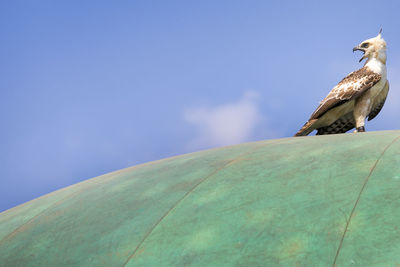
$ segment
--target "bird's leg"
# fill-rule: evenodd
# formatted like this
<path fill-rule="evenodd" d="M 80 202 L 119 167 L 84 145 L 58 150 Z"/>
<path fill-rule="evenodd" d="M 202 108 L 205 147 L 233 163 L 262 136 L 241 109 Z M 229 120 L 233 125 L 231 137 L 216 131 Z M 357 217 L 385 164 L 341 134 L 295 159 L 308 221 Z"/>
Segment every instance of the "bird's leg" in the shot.
<path fill-rule="evenodd" d="M 354 114 L 356 126 L 356 130 L 353 132 L 365 132 L 365 119 L 366 117 L 362 109 L 360 113 L 360 110 L 354 110 Z"/>
<path fill-rule="evenodd" d="M 370 112 L 372 105 L 370 98 L 370 91 L 368 91 L 365 93 L 357 99 L 356 98 L 353 114 L 356 126 L 356 132 L 365 132 L 365 120 L 368 115 Z"/>

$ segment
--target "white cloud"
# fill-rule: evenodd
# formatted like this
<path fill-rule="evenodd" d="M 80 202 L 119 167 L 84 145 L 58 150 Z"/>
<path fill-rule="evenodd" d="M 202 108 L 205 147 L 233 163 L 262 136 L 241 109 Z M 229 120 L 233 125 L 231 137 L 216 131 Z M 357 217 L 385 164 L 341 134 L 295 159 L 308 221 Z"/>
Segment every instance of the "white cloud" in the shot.
<path fill-rule="evenodd" d="M 214 107 L 196 107 L 185 110 L 184 115 L 184 119 L 189 123 L 193 125 L 197 128 L 197 136 L 188 144 L 188 148 L 191 150 L 236 144 L 248 141 L 254 138 L 255 130 L 262 118 L 256 100 L 258 95 L 252 91 L 247 91 L 244 95 L 238 102 L 225 104 Z"/>

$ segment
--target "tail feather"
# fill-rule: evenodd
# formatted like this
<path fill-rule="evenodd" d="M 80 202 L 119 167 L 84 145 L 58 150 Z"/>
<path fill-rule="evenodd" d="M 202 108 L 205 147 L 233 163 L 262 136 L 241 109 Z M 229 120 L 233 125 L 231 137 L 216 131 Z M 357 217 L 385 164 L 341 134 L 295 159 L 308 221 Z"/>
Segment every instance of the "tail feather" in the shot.
<path fill-rule="evenodd" d="M 313 126 L 318 119 L 313 119 L 308 121 L 307 121 L 301 129 L 294 135 L 295 137 L 300 136 L 306 136 L 312 132 L 315 128 Z"/>

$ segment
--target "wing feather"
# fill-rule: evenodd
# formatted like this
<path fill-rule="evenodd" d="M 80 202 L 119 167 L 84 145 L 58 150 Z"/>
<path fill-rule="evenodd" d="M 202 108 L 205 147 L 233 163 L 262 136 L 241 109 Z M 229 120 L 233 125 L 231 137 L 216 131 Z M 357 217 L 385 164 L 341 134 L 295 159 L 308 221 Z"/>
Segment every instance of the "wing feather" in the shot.
<path fill-rule="evenodd" d="M 368 121 L 369 121 L 376 117 L 379 113 L 383 107 L 387 97 L 389 89 L 389 83 L 387 80 L 384 89 L 383 88 L 382 93 L 378 96 L 379 98 L 376 105 L 377 106 L 373 106 L 371 111 L 369 115 L 368 116 Z"/>
<path fill-rule="evenodd" d="M 310 119 L 315 119 L 319 118 L 331 109 L 336 107 L 344 103 L 353 99 L 366 91 L 375 85 L 381 79 L 381 75 L 378 74 L 370 70 L 366 67 L 363 68 L 351 73 L 336 85 L 320 104 L 311 116 Z"/>
<path fill-rule="evenodd" d="M 352 113 L 347 113 L 347 114 L 343 116 L 330 125 L 323 127 L 317 129 L 317 135 L 336 134 L 340 133 L 344 133 L 350 130 L 355 127 L 355 122 Z"/>

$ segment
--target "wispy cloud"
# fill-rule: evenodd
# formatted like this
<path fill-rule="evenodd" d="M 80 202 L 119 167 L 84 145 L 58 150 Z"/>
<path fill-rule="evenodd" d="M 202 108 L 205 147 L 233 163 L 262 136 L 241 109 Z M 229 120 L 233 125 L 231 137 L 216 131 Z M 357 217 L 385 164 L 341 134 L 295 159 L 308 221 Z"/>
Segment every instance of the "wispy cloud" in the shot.
<path fill-rule="evenodd" d="M 189 150 L 201 149 L 206 148 L 236 144 L 248 141 L 255 137 L 255 130 L 261 121 L 262 117 L 256 100 L 258 95 L 258 94 L 253 91 L 247 91 L 239 101 L 234 103 L 228 103 L 213 107 L 196 107 L 188 109 L 184 111 L 184 119 L 189 123 L 196 127 L 198 133 L 188 145 Z"/>

